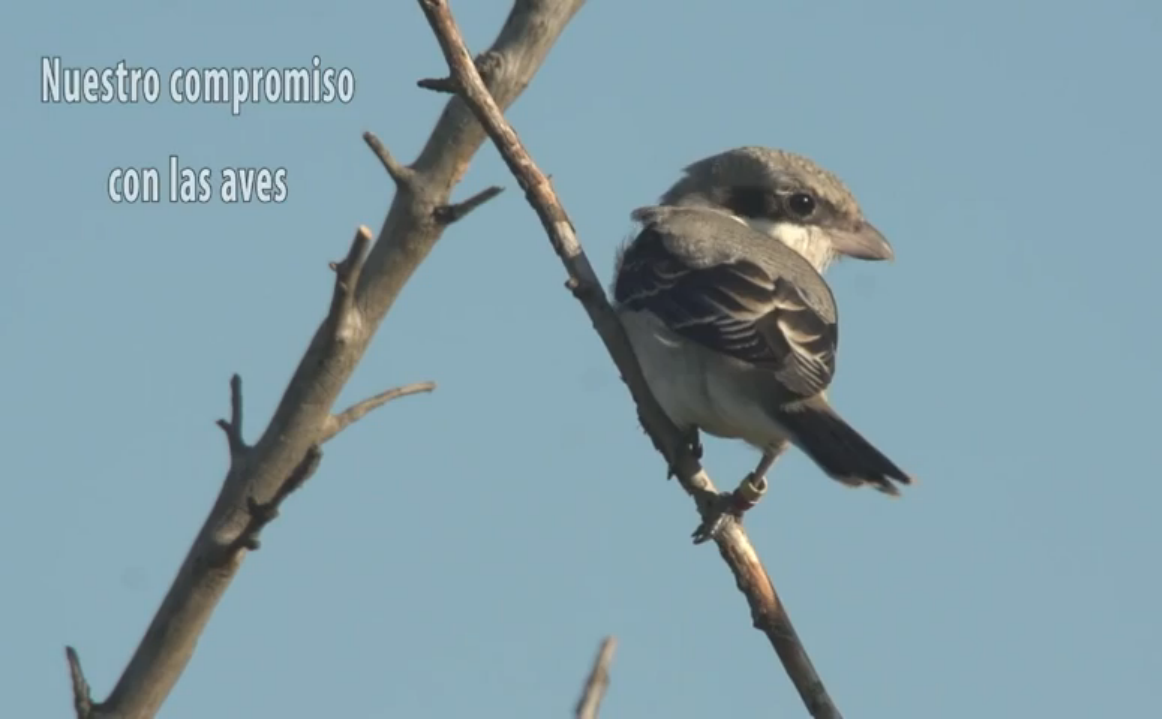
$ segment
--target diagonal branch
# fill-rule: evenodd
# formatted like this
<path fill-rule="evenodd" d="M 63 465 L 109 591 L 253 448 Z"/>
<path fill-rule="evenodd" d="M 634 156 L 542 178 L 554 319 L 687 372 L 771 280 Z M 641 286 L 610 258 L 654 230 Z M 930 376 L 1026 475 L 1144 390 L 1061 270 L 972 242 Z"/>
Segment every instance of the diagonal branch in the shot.
<path fill-rule="evenodd" d="M 600 706 L 609 684 L 610 678 L 609 668 L 612 662 L 617 643 L 615 638 L 611 636 L 604 638 L 584 686 L 582 694 L 575 708 L 575 719 L 597 719 Z"/>
<path fill-rule="evenodd" d="M 320 444 L 325 442 L 332 438 L 348 426 L 362 418 L 370 412 L 395 399 L 414 394 L 432 392 L 437 385 L 431 381 L 411 384 L 391 389 L 361 401 L 330 417 L 327 422 L 320 440 Z"/>
<path fill-rule="evenodd" d="M 445 0 L 418 0 L 447 60 L 454 84 L 487 132 L 524 191 L 569 275 L 567 284 L 581 302 L 634 397 L 643 426 L 688 493 L 694 497 L 705 522 L 716 494 L 709 478 L 693 456 L 688 445 L 651 395 L 624 331 L 576 237 L 575 230 L 548 179 L 535 164 L 480 77 Z M 841 717 L 812 664 L 769 577 L 740 523 L 730 520 L 713 539 L 748 602 L 755 627 L 766 634 L 811 715 L 817 719 Z"/>
<path fill-rule="evenodd" d="M 278 517 L 280 507 L 283 501 L 302 486 L 317 470 L 322 458 L 321 450 L 317 445 L 309 448 L 303 458 L 269 501 L 260 503 L 252 497 L 246 502 L 249 516 L 243 529 L 223 550 L 218 557 L 213 560 L 216 567 L 225 567 L 238 558 L 243 550 L 254 551 L 260 548 L 259 535 L 265 526 Z"/>
<path fill-rule="evenodd" d="M 450 196 L 486 135 L 462 100 L 450 97 L 421 153 L 409 167 L 402 164 L 370 132 L 363 138 L 391 178 L 395 193 L 383 224 L 372 244 L 370 230 L 360 228 L 344 261 L 335 264 L 335 290 L 329 312 L 316 330 L 266 428 L 256 442 L 241 451 L 241 403 L 225 422 L 233 458 L 218 496 L 115 688 L 104 702 L 81 701 L 79 660 L 70 652 L 77 715 L 82 719 L 149 719 L 156 715 L 191 659 L 199 637 L 248 553 L 236 550 L 250 545 L 262 521 L 290 488 L 304 481 L 317 464 L 317 445 L 334 435 L 333 405 L 367 349 L 377 329 L 416 270 L 431 251 L 448 224 L 436 210 L 450 206 Z M 583 0 L 514 0 L 512 10 L 487 56 L 490 92 L 501 106 L 509 106 L 523 92 Z M 233 561 L 220 562 L 225 553 Z"/>

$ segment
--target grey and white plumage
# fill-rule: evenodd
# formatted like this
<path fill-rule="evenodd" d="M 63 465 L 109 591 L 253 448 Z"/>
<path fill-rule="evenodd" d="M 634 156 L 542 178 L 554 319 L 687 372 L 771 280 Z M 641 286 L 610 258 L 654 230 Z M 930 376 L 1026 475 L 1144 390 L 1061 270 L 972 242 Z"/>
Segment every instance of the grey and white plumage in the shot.
<path fill-rule="evenodd" d="M 803 256 L 822 274 L 840 255 L 865 260 L 889 260 L 895 258 L 892 247 L 879 231 L 867 221 L 851 191 L 837 176 L 803 156 L 783 150 L 756 146 L 745 146 L 707 157 L 686 167 L 682 178 L 661 197 L 661 205 L 710 207 L 725 210 L 760 232 L 774 237 Z M 801 214 L 799 204 L 806 196 L 812 205 L 809 213 Z"/>
<path fill-rule="evenodd" d="M 830 407 L 825 393 L 835 374 L 839 321 L 835 300 L 821 273 L 840 255 L 882 260 L 892 256 L 890 245 L 865 219 L 850 192 L 837 178 L 799 155 L 763 148 L 739 148 L 690 165 L 684 177 L 662 197 L 662 205 L 634 211 L 642 230 L 620 254 L 613 297 L 651 390 L 669 416 L 682 431 L 743 440 L 765 452 L 758 471 L 762 475 L 791 442 L 801 448 L 831 477 L 851 486 L 867 484 L 896 495 L 895 483 L 910 484 L 911 478 L 848 424 Z"/>

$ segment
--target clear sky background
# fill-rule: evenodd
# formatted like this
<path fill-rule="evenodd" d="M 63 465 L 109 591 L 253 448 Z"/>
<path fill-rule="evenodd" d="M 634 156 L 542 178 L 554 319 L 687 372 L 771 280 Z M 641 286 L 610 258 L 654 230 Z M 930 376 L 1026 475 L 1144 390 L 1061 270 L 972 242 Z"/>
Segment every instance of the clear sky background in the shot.
<path fill-rule="evenodd" d="M 898 251 L 896 263 L 844 263 L 830 274 L 844 318 L 836 406 L 922 483 L 899 501 L 832 483 L 799 453 L 788 454 L 747 525 L 833 698 L 849 717 L 1144 717 L 1162 702 L 1161 474 L 1158 465 L 1162 354 L 1159 320 L 1162 7 L 1151 0 L 1081 1 L 588 2 L 509 115 L 536 159 L 553 177 L 593 262 L 608 280 L 616 246 L 631 232 L 630 210 L 655 200 L 687 163 L 732 146 L 761 143 L 805 153 L 843 176 Z M 244 376 L 247 438 L 258 436 L 330 300 L 332 272 L 360 222 L 379 229 L 393 188 L 359 135 L 370 128 L 404 161 L 413 159 L 446 99 L 416 88 L 414 80 L 446 73 L 436 44 L 415 2 L 97 4 L 68 0 L 56 4 L 8 3 L 0 20 L 4 73 L 0 416 L 0 690 L 7 716 L 31 719 L 72 716 L 63 645 L 77 646 L 97 698 L 105 697 L 134 649 L 221 485 L 228 453 L 214 420 L 227 412 L 230 373 Z M 438 391 L 389 405 L 329 443 L 321 470 L 285 507 L 224 598 L 161 717 L 568 717 L 601 636 L 621 640 L 604 717 L 806 716 L 798 698 L 713 547 L 688 543 L 698 517 L 637 425 L 631 402 L 530 209 L 492 147 L 485 144 L 456 196 L 499 183 L 510 190 L 449 231 L 403 293 L 340 400 L 344 404 L 388 387 L 431 378 Z M 41 105 L 40 57 L 60 54 L 67 65 L 216 66 L 305 66 L 314 54 L 357 75 L 350 105 L 245 106 L 237 118 L 220 105 Z M 192 167 L 286 167 L 290 194 L 282 204 L 114 205 L 105 194 L 111 167 L 165 165 L 171 153 Z M 453 7 L 475 52 L 492 41 L 511 3 L 457 1 Z M 731 486 L 757 458 L 742 445 L 707 439 L 707 469 Z"/>

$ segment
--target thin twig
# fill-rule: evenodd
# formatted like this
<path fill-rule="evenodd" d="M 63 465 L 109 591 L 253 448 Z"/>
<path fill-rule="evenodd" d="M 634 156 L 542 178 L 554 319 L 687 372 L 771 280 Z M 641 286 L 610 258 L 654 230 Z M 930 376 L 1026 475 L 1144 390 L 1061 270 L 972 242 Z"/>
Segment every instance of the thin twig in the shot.
<path fill-rule="evenodd" d="M 388 390 L 361 401 L 330 417 L 319 440 L 320 444 L 324 443 L 370 412 L 395 399 L 419 393 L 432 392 L 436 387 L 436 383 L 429 381 L 406 385 Z"/>
<path fill-rule="evenodd" d="M 496 52 L 484 52 L 474 60 L 474 64 L 485 86 L 489 85 L 494 74 L 501 64 L 501 57 Z M 441 78 L 427 78 L 416 81 L 418 87 L 440 93 L 449 94 L 459 94 L 460 88 L 455 75 Z"/>
<path fill-rule="evenodd" d="M 495 185 L 483 190 L 463 201 L 457 203 L 442 205 L 434 210 L 436 220 L 445 226 L 452 224 L 462 219 L 481 205 L 496 197 L 503 192 L 503 188 Z"/>
<path fill-rule="evenodd" d="M 416 84 L 420 88 L 436 92 L 448 94 L 454 94 L 458 91 L 455 82 L 452 78 L 444 77 L 446 78 L 427 78 L 418 80 Z"/>
<path fill-rule="evenodd" d="M 610 636 L 604 639 L 594 660 L 592 667 L 575 708 L 575 719 L 597 719 L 600 705 L 604 697 L 610 681 L 610 668 L 616 648 L 616 637 Z"/>
<path fill-rule="evenodd" d="M 79 656 L 75 649 L 70 646 L 66 646 L 66 656 L 69 667 L 74 700 L 75 711 L 78 719 L 88 719 L 92 713 L 93 706 L 89 684 L 85 678 L 81 666 Z"/>
<path fill-rule="evenodd" d="M 412 191 L 414 187 L 416 177 L 415 172 L 412 168 L 400 164 L 390 153 L 382 142 L 374 133 L 368 131 L 363 133 L 363 139 L 380 161 L 389 176 L 395 183 L 398 189 Z"/>
<path fill-rule="evenodd" d="M 243 414 L 242 383 L 240 375 L 233 374 L 230 382 L 231 400 L 231 411 L 229 419 L 220 419 L 215 422 L 223 431 L 227 437 L 228 445 L 232 461 L 236 461 L 244 455 L 248 449 L 242 435 Z"/>
<path fill-rule="evenodd" d="M 695 498 L 704 521 L 719 497 L 711 481 L 691 451 L 689 444 L 657 404 L 649 390 L 624 331 L 576 237 L 575 230 L 546 176 L 535 164 L 479 76 L 445 0 L 417 0 L 439 42 L 462 97 L 483 126 L 521 186 L 569 274 L 569 286 L 585 308 L 635 399 L 643 426 L 687 492 Z M 728 521 L 714 538 L 720 554 L 733 573 L 738 587 L 748 601 L 754 626 L 767 636 L 811 715 L 817 719 L 837 719 L 841 717 L 809 659 L 767 573 L 739 521 Z"/>

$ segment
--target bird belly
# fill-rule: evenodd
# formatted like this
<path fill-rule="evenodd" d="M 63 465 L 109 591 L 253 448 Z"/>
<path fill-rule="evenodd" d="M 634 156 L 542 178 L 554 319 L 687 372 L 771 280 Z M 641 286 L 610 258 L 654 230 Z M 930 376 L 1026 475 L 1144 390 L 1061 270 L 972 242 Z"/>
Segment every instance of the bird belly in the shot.
<path fill-rule="evenodd" d="M 762 403 L 755 393 L 765 383 L 749 384 L 745 373 L 749 366 L 718 355 L 677 335 L 666 327 L 651 313 L 624 311 L 620 314 L 650 389 L 667 415 L 683 431 L 696 428 L 713 436 L 743 440 L 758 447 L 765 448 L 782 440 L 786 436 L 762 409 Z"/>
<path fill-rule="evenodd" d="M 765 408 L 776 400 L 770 389 L 770 378 L 767 372 L 739 360 L 707 352 L 705 376 L 707 389 L 706 394 L 710 401 L 711 407 L 709 414 L 718 419 L 717 428 L 707 428 L 706 432 L 719 436 L 739 438 L 756 447 L 765 448 L 782 444 L 789 439 L 789 435 Z"/>
<path fill-rule="evenodd" d="M 698 354 L 690 352 L 685 342 L 670 331 L 650 313 L 629 311 L 622 311 L 620 315 L 650 390 L 668 416 L 681 430 L 686 431 L 694 427 L 702 428 L 710 405 L 705 389 L 703 361 Z"/>

